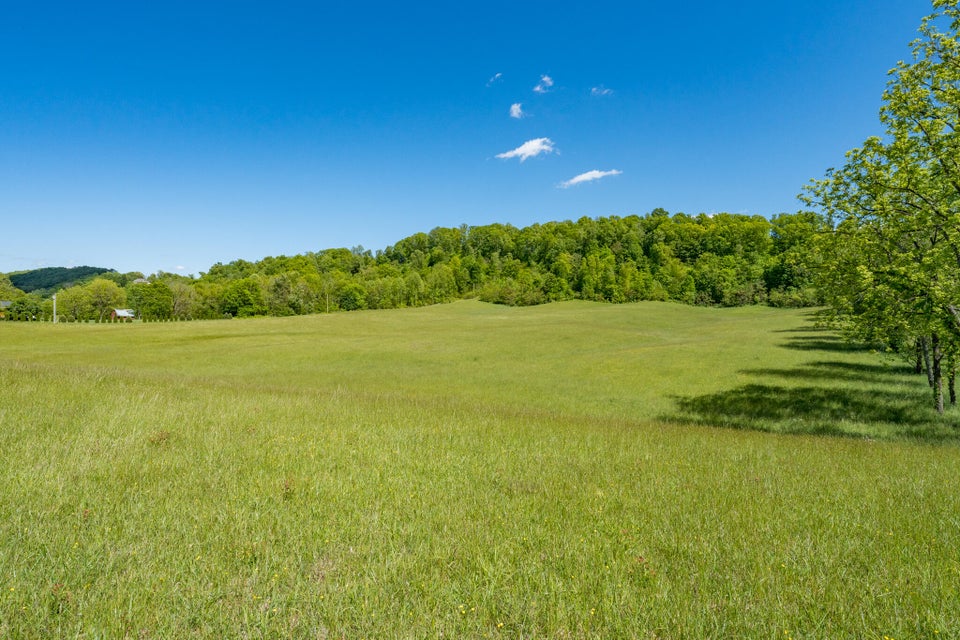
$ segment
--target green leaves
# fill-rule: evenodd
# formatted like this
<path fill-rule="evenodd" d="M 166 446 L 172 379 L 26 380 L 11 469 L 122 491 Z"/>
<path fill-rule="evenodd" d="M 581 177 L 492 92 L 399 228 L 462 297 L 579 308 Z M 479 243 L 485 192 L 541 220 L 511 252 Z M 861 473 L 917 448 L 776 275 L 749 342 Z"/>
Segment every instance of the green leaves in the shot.
<path fill-rule="evenodd" d="M 902 351 L 906 357 L 915 358 L 917 341 L 927 340 L 942 347 L 942 354 L 934 354 L 933 366 L 938 369 L 941 356 L 952 365 L 958 357 L 956 345 L 960 343 L 960 324 L 950 310 L 960 302 L 960 139 L 956 131 L 960 112 L 960 49 L 957 35 L 960 19 L 956 1 L 936 0 L 936 11 L 921 22 L 920 37 L 912 43 L 913 61 L 896 64 L 884 95 L 879 121 L 886 127 L 885 136 L 868 138 L 862 147 L 847 152 L 845 166 L 827 171 L 825 179 L 809 184 L 803 199 L 821 209 L 836 228 L 821 241 L 823 261 L 819 279 L 834 322 L 855 337 L 878 341 Z M 942 407 L 942 394 L 935 380 L 935 401 Z"/>

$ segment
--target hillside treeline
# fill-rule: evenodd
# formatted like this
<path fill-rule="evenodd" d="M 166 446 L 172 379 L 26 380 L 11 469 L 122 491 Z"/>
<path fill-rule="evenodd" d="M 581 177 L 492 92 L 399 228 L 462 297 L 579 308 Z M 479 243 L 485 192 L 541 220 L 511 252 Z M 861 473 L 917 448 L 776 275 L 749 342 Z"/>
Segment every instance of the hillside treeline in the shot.
<path fill-rule="evenodd" d="M 71 268 L 57 267 L 42 268 L 20 273 L 10 274 L 9 279 L 12 285 L 23 292 L 48 295 L 62 288 L 66 288 L 87 281 L 100 274 L 110 271 L 111 269 L 85 266 Z"/>
<path fill-rule="evenodd" d="M 271 315 L 278 316 L 339 311 L 420 306 L 468 298 L 509 305 L 532 305 L 561 300 L 580 299 L 620 303 L 645 300 L 671 300 L 690 304 L 731 306 L 763 303 L 779 306 L 804 306 L 818 302 L 809 265 L 813 237 L 827 224 L 814 213 L 782 214 L 772 218 L 734 214 L 671 215 L 660 208 L 644 216 L 588 218 L 518 228 L 504 224 L 442 228 L 414 234 L 375 254 L 361 247 L 323 250 L 294 256 L 268 257 L 255 262 L 243 260 L 216 264 L 196 279 L 161 272 L 144 279 L 140 273 L 104 273 L 87 283 L 62 290 L 58 295 L 58 315 L 67 320 L 106 319 L 114 307 L 133 308 L 142 319 L 191 319 Z M 15 299 L 7 314 L 9 318 L 50 317 L 52 302 L 24 294 Z"/>

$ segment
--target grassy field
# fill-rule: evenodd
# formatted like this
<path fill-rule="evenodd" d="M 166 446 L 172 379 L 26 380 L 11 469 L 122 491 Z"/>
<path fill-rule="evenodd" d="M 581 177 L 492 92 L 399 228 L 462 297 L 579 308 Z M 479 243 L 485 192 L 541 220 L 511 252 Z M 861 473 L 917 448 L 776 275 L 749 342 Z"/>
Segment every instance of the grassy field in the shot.
<path fill-rule="evenodd" d="M 428 308 L 276 319 L 133 325 L 0 324 L 0 638 L 877 638 L 960 638 L 960 410 L 936 417 L 925 381 L 900 364 L 849 346 L 812 326 L 807 312 L 764 308 L 710 309 L 655 303 L 616 306 L 575 302 L 519 309 L 465 302 Z"/>

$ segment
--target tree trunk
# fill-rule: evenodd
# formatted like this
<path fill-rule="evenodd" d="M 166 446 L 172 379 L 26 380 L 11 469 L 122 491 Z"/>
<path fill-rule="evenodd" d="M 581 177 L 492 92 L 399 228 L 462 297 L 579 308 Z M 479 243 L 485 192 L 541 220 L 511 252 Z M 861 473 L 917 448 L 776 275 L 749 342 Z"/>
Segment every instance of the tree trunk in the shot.
<path fill-rule="evenodd" d="M 925 335 L 919 341 L 929 385 L 932 389 L 934 386 L 934 382 L 933 367 L 931 362 L 930 343 Z"/>
<path fill-rule="evenodd" d="M 916 357 L 914 369 L 914 373 L 918 375 L 922 373 L 924 368 L 923 355 L 922 338 L 918 338 L 915 345 L 916 351 Z"/>
<path fill-rule="evenodd" d="M 957 329 L 960 329 L 960 309 L 955 305 L 947 305 L 947 309 L 950 313 L 953 319 Z"/>
<path fill-rule="evenodd" d="M 949 369 L 948 380 L 949 397 L 951 406 L 956 406 L 956 390 L 955 386 L 956 376 L 956 366 L 952 363 Z"/>
<path fill-rule="evenodd" d="M 933 387 L 935 402 L 935 406 L 938 414 L 944 414 L 944 401 L 942 383 L 942 374 L 941 363 L 943 355 L 940 348 L 938 333 L 933 333 L 930 340 L 933 381 Z"/>

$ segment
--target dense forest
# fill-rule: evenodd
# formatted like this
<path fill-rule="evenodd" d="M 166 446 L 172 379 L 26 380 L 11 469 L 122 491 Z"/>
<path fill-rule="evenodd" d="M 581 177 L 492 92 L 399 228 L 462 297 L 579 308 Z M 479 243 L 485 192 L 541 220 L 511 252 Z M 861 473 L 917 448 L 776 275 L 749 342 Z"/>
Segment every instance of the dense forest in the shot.
<path fill-rule="evenodd" d="M 107 320 L 113 308 L 132 308 L 143 320 L 190 319 L 296 314 L 419 306 L 469 297 L 506 305 L 529 305 L 572 299 L 620 302 L 667 300 L 700 305 L 748 305 L 804 306 L 818 302 L 810 266 L 812 239 L 827 226 L 822 217 L 810 212 L 765 217 L 728 214 L 688 216 L 658 209 L 644 216 L 588 218 L 517 228 L 507 224 L 445 228 L 414 234 L 375 254 L 361 247 L 329 249 L 299 255 L 218 263 L 197 278 L 162 272 L 150 275 L 96 271 L 84 282 L 60 289 L 56 314 L 64 321 Z M 0 278 L 0 299 L 8 301 L 5 318 L 16 320 L 48 318 L 54 313 L 48 290 L 29 294 L 14 287 L 23 277 Z"/>
<path fill-rule="evenodd" d="M 111 271 L 112 269 L 84 266 L 70 268 L 58 267 L 43 268 L 17 273 L 9 274 L 10 283 L 19 290 L 28 293 L 37 293 L 41 295 L 49 295 L 60 289 L 65 288 L 88 281 L 94 277 L 103 273 Z"/>

